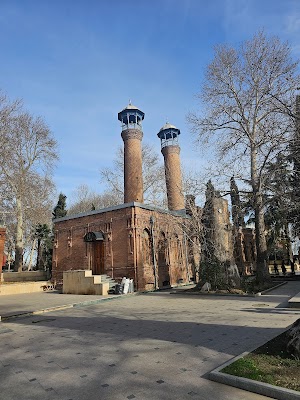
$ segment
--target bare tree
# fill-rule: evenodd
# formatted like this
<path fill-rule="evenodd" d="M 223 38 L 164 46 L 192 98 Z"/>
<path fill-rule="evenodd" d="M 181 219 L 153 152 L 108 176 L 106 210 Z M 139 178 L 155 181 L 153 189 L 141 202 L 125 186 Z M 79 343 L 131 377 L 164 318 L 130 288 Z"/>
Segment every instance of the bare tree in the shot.
<path fill-rule="evenodd" d="M 124 197 L 121 198 L 119 194 L 115 192 L 109 192 L 107 191 L 101 194 L 98 194 L 92 190 L 89 186 L 85 184 L 80 184 L 74 191 L 72 200 L 68 210 L 68 215 L 77 214 L 90 211 L 108 207 L 122 203 Z"/>
<path fill-rule="evenodd" d="M 159 206 L 165 206 L 166 202 L 165 175 L 164 168 L 159 156 L 149 144 L 143 144 L 142 147 L 143 171 L 144 197 L 144 202 L 153 204 Z M 122 147 L 118 147 L 113 164 L 113 168 L 107 168 L 100 171 L 102 182 L 106 183 L 109 192 L 116 197 L 116 204 L 119 204 L 123 202 L 124 194 L 123 180 L 124 160 L 124 152 Z"/>
<path fill-rule="evenodd" d="M 205 81 L 199 96 L 204 105 L 200 115 L 190 114 L 189 119 L 201 143 L 215 146 L 220 160 L 227 164 L 232 170 L 238 165 L 240 176 L 251 189 L 253 208 L 255 212 L 255 220 L 257 255 L 257 280 L 262 281 L 268 277 L 268 271 L 266 263 L 267 251 L 265 231 L 263 193 L 265 189 L 266 173 L 267 164 L 273 162 L 279 154 L 285 153 L 293 131 L 293 121 L 286 108 L 292 109 L 295 98 L 295 91 L 300 83 L 300 79 L 297 70 L 298 63 L 292 60 L 290 48 L 287 43 L 282 43 L 277 37 L 267 37 L 264 32 L 259 32 L 250 40 L 246 41 L 237 49 L 225 45 L 216 47 L 214 59 L 207 67 Z"/>
<path fill-rule="evenodd" d="M 25 216 L 26 202 L 30 193 L 32 188 L 39 178 L 50 173 L 54 161 L 58 158 L 57 153 L 57 145 L 48 127 L 41 118 L 35 118 L 28 113 L 23 111 L 19 103 L 10 103 L 4 96 L 0 101 L 0 136 L 2 147 L 2 156 L 0 162 L 0 181 L 9 191 L 14 203 L 14 208 L 16 220 L 15 251 L 15 270 L 22 270 L 24 244 Z M 36 195 L 42 196 L 43 189 L 41 186 L 39 191 Z"/>

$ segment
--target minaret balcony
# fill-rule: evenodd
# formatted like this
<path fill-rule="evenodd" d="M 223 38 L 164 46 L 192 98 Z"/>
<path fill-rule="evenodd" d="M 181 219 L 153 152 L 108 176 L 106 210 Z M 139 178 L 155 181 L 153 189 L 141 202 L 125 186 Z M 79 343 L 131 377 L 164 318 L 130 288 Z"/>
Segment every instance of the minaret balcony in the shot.
<path fill-rule="evenodd" d="M 130 123 L 122 123 L 121 128 L 122 126 L 122 131 L 124 131 L 130 129 L 136 129 L 142 131 L 142 125 L 138 123 L 134 122 Z"/>

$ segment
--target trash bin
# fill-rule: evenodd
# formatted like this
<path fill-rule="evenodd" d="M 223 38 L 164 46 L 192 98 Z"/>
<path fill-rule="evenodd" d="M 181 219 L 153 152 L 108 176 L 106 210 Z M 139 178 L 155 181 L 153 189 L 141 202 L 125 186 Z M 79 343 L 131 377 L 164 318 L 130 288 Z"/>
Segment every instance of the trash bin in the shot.
<path fill-rule="evenodd" d="M 121 284 L 117 284 L 115 285 L 114 294 L 122 294 L 122 286 Z"/>

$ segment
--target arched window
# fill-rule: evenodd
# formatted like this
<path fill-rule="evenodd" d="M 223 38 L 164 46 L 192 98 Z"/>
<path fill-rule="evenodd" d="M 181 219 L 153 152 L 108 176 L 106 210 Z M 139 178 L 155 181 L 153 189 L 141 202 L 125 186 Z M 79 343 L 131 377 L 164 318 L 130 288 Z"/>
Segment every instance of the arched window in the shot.
<path fill-rule="evenodd" d="M 179 239 L 177 234 L 174 234 L 173 239 L 173 255 L 174 259 L 177 263 L 178 259 L 178 256 L 179 254 L 178 249 L 179 251 L 178 247 Z"/>
<path fill-rule="evenodd" d="M 165 266 L 166 264 L 166 238 L 164 233 L 162 232 L 161 232 L 159 237 L 158 244 L 158 265 L 161 266 Z"/>
<path fill-rule="evenodd" d="M 151 242 L 150 233 L 146 228 L 143 232 L 142 243 L 143 259 L 143 263 L 146 264 L 152 264 L 151 253 Z"/>

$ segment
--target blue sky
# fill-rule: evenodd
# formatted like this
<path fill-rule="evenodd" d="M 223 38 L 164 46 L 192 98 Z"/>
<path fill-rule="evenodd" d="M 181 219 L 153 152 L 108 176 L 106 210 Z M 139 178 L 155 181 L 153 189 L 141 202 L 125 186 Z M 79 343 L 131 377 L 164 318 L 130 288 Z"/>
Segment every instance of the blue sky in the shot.
<path fill-rule="evenodd" d="M 144 141 L 151 144 L 156 151 L 160 152 L 160 144 L 156 134 L 160 128 L 167 120 L 181 129 L 180 143 L 182 163 L 185 169 L 200 170 L 205 163 L 205 157 L 197 152 L 186 119 L 187 112 L 197 109 L 196 94 L 199 90 L 205 67 L 212 58 L 214 45 L 221 43 L 239 44 L 263 27 L 267 34 L 277 35 L 283 40 L 288 40 L 296 58 L 300 56 L 300 0 L 294 0 L 117 0 L 0 0 L 0 43 L 1 51 L 0 74 L 0 88 L 12 98 L 23 98 L 26 108 L 34 114 L 43 116 L 59 143 L 60 159 L 55 170 L 54 177 L 58 192 L 63 191 L 71 201 L 72 191 L 79 185 L 86 182 L 95 192 L 100 192 L 105 188 L 100 183 L 99 168 L 110 167 L 115 150 L 122 142 L 117 113 L 128 104 L 129 99 L 145 113 L 144 128 Z"/>

